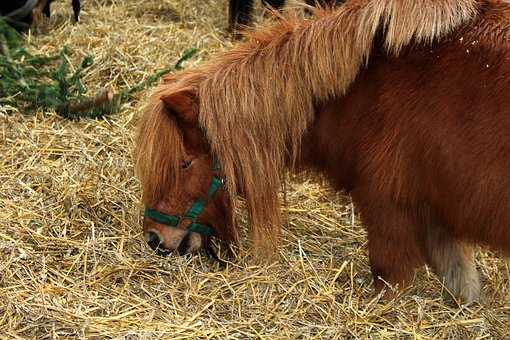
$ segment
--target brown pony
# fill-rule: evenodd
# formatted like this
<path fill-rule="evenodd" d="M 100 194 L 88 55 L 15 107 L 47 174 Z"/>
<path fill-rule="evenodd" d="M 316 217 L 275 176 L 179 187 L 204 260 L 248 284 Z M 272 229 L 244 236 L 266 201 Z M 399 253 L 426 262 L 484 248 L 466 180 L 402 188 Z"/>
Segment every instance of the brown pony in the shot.
<path fill-rule="evenodd" d="M 288 169 L 318 173 L 326 177 L 334 188 L 351 194 L 368 232 L 369 255 L 376 288 L 383 289 L 384 283 L 408 285 L 416 268 L 427 263 L 445 283 L 451 293 L 471 302 L 479 296 L 480 285 L 473 258 L 473 246 L 478 243 L 509 254 L 510 250 L 510 78 L 510 5 L 496 0 L 349 0 L 336 11 L 321 13 L 315 21 L 292 19 L 284 20 L 270 28 L 252 33 L 249 40 L 200 68 L 169 77 L 157 89 L 146 109 L 140 125 L 136 153 L 137 170 L 143 189 L 143 200 L 148 209 L 144 223 L 144 230 L 153 248 L 190 252 L 205 246 L 211 234 L 228 241 L 237 240 L 237 231 L 232 217 L 233 197 L 240 195 L 246 198 L 253 247 L 271 252 L 277 246 L 280 233 L 280 203 L 278 195 Z M 225 189 L 211 190 L 219 178 L 226 179 Z M 202 208 L 189 215 L 198 201 Z M 219 160 L 221 170 L 214 167 L 214 157 Z"/>

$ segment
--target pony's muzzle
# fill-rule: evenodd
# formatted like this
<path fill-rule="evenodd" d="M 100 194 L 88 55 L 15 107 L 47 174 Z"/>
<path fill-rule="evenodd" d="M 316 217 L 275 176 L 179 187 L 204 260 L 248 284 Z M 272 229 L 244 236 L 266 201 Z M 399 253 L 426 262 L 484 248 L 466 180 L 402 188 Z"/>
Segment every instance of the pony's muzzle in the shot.
<path fill-rule="evenodd" d="M 156 251 L 159 255 L 166 256 L 172 253 L 176 253 L 180 255 L 183 255 L 196 252 L 202 247 L 202 238 L 199 234 L 178 228 L 164 226 L 166 227 L 157 230 L 152 228 L 145 232 L 145 238 L 150 248 Z"/>

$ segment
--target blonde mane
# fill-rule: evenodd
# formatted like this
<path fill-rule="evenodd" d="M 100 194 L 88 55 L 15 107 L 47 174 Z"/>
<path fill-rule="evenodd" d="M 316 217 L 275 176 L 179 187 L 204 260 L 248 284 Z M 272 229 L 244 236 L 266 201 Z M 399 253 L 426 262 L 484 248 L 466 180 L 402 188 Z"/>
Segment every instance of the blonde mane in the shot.
<path fill-rule="evenodd" d="M 200 123 L 206 133 L 213 152 L 219 157 L 226 177 L 230 194 L 235 198 L 241 188 L 246 198 L 254 246 L 272 250 L 277 244 L 280 231 L 280 206 L 278 196 L 285 172 L 298 159 L 302 136 L 314 119 L 314 104 L 344 95 L 360 70 L 369 59 L 376 33 L 381 32 L 387 54 L 397 55 L 409 43 L 429 44 L 447 35 L 476 16 L 480 1 L 472 0 L 349 0 L 335 11 L 325 12 L 318 11 L 319 17 L 315 20 L 286 19 L 267 29 L 251 33 L 248 40 L 199 69 L 184 73 L 176 85 L 162 84 L 157 93 L 173 91 L 174 86 L 195 86 L 198 90 Z"/>

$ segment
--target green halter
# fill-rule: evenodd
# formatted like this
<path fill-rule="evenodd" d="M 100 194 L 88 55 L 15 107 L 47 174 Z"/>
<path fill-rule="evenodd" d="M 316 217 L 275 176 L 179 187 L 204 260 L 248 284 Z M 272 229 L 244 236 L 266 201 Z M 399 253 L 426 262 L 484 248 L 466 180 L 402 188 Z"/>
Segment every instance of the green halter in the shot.
<path fill-rule="evenodd" d="M 181 221 L 186 219 L 191 222 L 187 229 L 187 233 L 194 232 L 206 237 L 213 236 L 215 235 L 214 229 L 210 226 L 196 222 L 197 218 L 203 211 L 207 202 L 213 198 L 219 188 L 223 187 L 224 181 L 213 175 L 206 198 L 201 198 L 197 199 L 183 216 L 170 215 L 164 214 L 153 209 L 146 208 L 144 214 L 145 217 L 149 217 L 157 223 L 172 227 L 178 227 Z M 221 168 L 216 158 L 213 164 L 213 170 L 217 171 Z"/>

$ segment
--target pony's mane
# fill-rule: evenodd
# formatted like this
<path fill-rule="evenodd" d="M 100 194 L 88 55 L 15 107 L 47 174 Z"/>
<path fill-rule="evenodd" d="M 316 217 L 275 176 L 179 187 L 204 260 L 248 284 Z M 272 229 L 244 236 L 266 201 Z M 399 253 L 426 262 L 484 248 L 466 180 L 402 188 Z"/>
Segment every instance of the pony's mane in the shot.
<path fill-rule="evenodd" d="M 261 246 L 271 250 L 276 245 L 280 229 L 280 209 L 278 195 L 286 169 L 299 157 L 301 138 L 314 118 L 314 104 L 345 94 L 358 73 L 369 58 L 376 34 L 381 31 L 386 52 L 395 55 L 412 42 L 429 44 L 446 35 L 467 22 L 476 15 L 480 0 L 349 0 L 336 10 L 327 12 L 319 11 L 317 20 L 282 19 L 273 27 L 249 33 L 249 40 L 197 70 L 178 76 L 181 86 L 194 85 L 198 90 L 200 123 L 206 133 L 213 151 L 221 162 L 232 198 L 240 188 L 246 197 L 254 247 Z M 147 180 L 145 184 L 142 177 L 165 176 L 154 170 L 141 175 L 144 188 L 147 182 L 156 183 L 157 179 Z M 170 93 L 175 85 L 162 84 L 157 93 Z M 155 145 L 145 144 L 144 148 L 158 148 L 160 137 L 154 136 Z M 145 125 L 164 124 L 148 117 Z M 178 144 L 168 144 L 180 148 Z"/>

